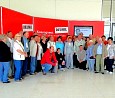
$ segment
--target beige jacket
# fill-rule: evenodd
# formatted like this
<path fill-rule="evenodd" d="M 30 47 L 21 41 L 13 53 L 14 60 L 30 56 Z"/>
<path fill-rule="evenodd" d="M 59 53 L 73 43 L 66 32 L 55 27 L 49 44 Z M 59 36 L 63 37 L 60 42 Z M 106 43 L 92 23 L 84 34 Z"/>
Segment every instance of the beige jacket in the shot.
<path fill-rule="evenodd" d="M 107 57 L 107 48 L 103 43 L 102 45 L 102 56 L 103 58 Z M 98 43 L 94 46 L 93 53 L 94 58 L 97 54 L 97 49 L 99 44 Z"/>

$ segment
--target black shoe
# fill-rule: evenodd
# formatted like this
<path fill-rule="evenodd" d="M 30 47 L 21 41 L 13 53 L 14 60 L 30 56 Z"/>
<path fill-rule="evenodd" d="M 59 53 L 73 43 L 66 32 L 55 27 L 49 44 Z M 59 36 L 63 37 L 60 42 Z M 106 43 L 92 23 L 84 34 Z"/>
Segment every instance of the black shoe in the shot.
<path fill-rule="evenodd" d="M 8 82 L 2 82 L 5 83 L 10 83 L 10 81 L 6 81 Z"/>
<path fill-rule="evenodd" d="M 13 76 L 9 76 L 10 79 L 13 79 Z"/>
<path fill-rule="evenodd" d="M 47 74 L 43 72 L 43 75 L 45 75 Z"/>
<path fill-rule="evenodd" d="M 34 75 L 34 73 L 30 73 L 30 75 Z"/>
<path fill-rule="evenodd" d="M 104 72 L 101 73 L 104 74 Z"/>
<path fill-rule="evenodd" d="M 100 72 L 96 72 L 94 73 L 98 73 Z"/>
<path fill-rule="evenodd" d="M 56 73 L 53 71 L 51 71 L 51 73 Z"/>
<path fill-rule="evenodd" d="M 21 78 L 18 80 L 23 80 L 25 78 Z"/>

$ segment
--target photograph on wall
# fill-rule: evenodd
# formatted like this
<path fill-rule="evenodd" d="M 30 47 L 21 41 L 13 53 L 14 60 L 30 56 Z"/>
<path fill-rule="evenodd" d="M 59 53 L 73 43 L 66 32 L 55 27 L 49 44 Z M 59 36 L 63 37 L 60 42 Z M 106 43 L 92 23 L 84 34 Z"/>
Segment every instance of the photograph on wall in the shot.
<path fill-rule="evenodd" d="M 78 34 L 82 32 L 84 36 L 88 37 L 90 34 L 93 34 L 93 26 L 74 26 L 74 35 L 76 36 L 80 35 Z"/>

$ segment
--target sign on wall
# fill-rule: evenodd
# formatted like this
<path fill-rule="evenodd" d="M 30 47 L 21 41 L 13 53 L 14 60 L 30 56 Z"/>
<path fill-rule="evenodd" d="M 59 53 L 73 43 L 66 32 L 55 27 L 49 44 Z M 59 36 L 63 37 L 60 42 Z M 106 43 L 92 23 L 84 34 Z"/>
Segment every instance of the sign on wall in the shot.
<path fill-rule="evenodd" d="M 68 27 L 55 27 L 55 33 L 68 33 Z"/>
<path fill-rule="evenodd" d="M 22 27 L 23 31 L 33 31 L 33 24 L 22 24 Z"/>

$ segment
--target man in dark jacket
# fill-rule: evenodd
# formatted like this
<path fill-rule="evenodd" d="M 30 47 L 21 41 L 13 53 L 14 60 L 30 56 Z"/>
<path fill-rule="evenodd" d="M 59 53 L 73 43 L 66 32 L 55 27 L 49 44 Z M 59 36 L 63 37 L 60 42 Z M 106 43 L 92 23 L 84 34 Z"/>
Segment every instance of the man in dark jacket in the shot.
<path fill-rule="evenodd" d="M 11 55 L 10 48 L 6 45 L 7 37 L 6 35 L 2 34 L 0 36 L 0 81 L 4 83 L 10 83 L 10 81 L 8 81 L 8 76 L 10 65 Z"/>

